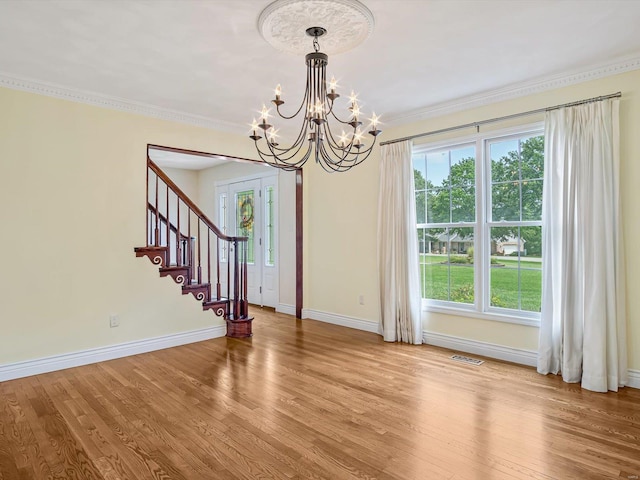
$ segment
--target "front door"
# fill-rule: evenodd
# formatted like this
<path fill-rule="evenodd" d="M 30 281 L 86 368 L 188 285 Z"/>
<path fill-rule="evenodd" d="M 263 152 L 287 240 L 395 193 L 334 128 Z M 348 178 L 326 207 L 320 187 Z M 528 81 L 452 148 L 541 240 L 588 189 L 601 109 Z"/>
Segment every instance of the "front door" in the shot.
<path fill-rule="evenodd" d="M 218 225 L 227 235 L 248 237 L 247 254 L 247 295 L 249 303 L 276 308 L 279 300 L 277 212 L 278 212 L 278 195 L 277 191 L 278 177 L 272 174 L 260 178 L 216 183 L 218 218 Z M 227 256 L 223 245 L 220 257 L 226 262 Z M 223 291 L 227 292 L 224 284 Z"/>
<path fill-rule="evenodd" d="M 260 228 L 262 221 L 260 195 L 260 179 L 229 184 L 229 195 L 232 202 L 232 208 L 229 214 L 229 224 L 231 235 L 248 237 L 247 250 L 247 298 L 250 303 L 262 305 L 261 292 L 261 279 L 262 251 L 260 247 L 261 235 Z"/>

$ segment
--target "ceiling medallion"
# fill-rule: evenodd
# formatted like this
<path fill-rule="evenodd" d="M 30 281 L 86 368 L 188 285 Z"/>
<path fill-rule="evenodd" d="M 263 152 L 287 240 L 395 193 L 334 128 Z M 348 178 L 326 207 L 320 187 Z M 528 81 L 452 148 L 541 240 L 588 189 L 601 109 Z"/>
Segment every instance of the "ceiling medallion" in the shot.
<path fill-rule="evenodd" d="M 264 39 L 278 50 L 300 55 L 308 52 L 309 39 L 304 32 L 310 27 L 320 25 L 327 31 L 322 40 L 324 52 L 328 54 L 338 54 L 351 50 L 366 40 L 373 31 L 374 23 L 373 15 L 369 9 L 357 0 L 277 0 L 266 7 L 259 16 L 258 23 L 258 28 Z"/>

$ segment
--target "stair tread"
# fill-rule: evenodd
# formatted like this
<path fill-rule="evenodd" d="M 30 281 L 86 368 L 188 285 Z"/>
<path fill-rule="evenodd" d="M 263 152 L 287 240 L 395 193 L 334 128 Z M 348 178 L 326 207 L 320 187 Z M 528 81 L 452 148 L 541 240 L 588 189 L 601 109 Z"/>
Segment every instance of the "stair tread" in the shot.
<path fill-rule="evenodd" d="M 187 266 L 182 266 L 170 265 L 172 266 L 161 267 L 160 270 L 163 271 L 182 270 L 187 270 L 190 268 Z"/>
<path fill-rule="evenodd" d="M 183 289 L 190 289 L 205 288 L 210 286 L 210 283 L 204 283 L 200 284 L 192 283 L 193 284 L 183 286 Z"/>
<path fill-rule="evenodd" d="M 146 246 L 144 247 L 136 247 L 135 246 L 134 251 L 146 251 L 161 250 L 165 250 L 169 247 L 165 246 Z"/>
<path fill-rule="evenodd" d="M 207 306 L 210 305 L 219 304 L 223 304 L 229 302 L 229 299 L 225 298 L 223 298 L 216 300 L 212 300 L 203 302 L 203 305 Z"/>

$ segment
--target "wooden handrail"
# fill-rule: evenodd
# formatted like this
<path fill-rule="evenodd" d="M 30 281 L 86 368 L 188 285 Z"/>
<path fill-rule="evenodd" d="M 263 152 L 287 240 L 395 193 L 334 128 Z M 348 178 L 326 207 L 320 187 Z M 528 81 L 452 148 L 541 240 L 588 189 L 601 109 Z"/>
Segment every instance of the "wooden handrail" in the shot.
<path fill-rule="evenodd" d="M 160 212 L 156 208 L 151 202 L 148 202 L 148 209 L 155 215 L 159 215 L 159 219 L 161 223 L 168 224 L 172 232 L 178 234 L 177 228 L 176 228 L 173 223 L 169 222 L 167 218 Z M 189 237 L 181 232 L 179 232 L 180 238 L 188 241 Z"/>
<path fill-rule="evenodd" d="M 229 236 L 222 233 L 219 229 L 204 213 L 190 199 L 165 173 L 148 157 L 147 162 L 150 169 L 172 189 L 181 200 L 188 206 L 190 210 L 194 212 L 206 226 L 210 228 L 220 239 L 232 242 L 237 241 L 248 241 L 248 237 L 243 237 Z"/>

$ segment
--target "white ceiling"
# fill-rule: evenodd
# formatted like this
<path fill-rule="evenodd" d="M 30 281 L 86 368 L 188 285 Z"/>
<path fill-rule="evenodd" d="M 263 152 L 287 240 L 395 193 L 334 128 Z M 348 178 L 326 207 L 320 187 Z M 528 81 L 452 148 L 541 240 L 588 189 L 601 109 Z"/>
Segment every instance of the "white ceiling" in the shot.
<path fill-rule="evenodd" d="M 153 148 L 149 148 L 148 155 L 153 162 L 162 167 L 169 168 L 175 168 L 191 170 L 200 170 L 216 166 L 233 161 L 224 156 L 218 155 L 200 155 L 192 153 L 185 153 Z"/>
<path fill-rule="evenodd" d="M 258 16 L 271 0 L 137 0 L 121 1 L 83 0 L 0 0 L 0 85 L 18 85 L 23 80 L 95 94 L 144 109 L 158 108 L 189 121 L 199 120 L 222 129 L 248 133 L 248 125 L 261 105 L 272 98 L 274 85 L 281 84 L 290 108 L 301 100 L 305 75 L 304 58 L 277 51 L 263 40 L 257 29 Z M 359 93 L 368 114 L 373 107 L 388 126 L 415 119 L 454 101 L 462 104 L 468 99 L 585 72 L 624 60 L 632 68 L 640 68 L 640 0 L 361 0 L 375 16 L 375 26 L 369 39 L 352 51 L 329 57 L 329 75 L 336 74 L 345 97 L 353 87 Z"/>

